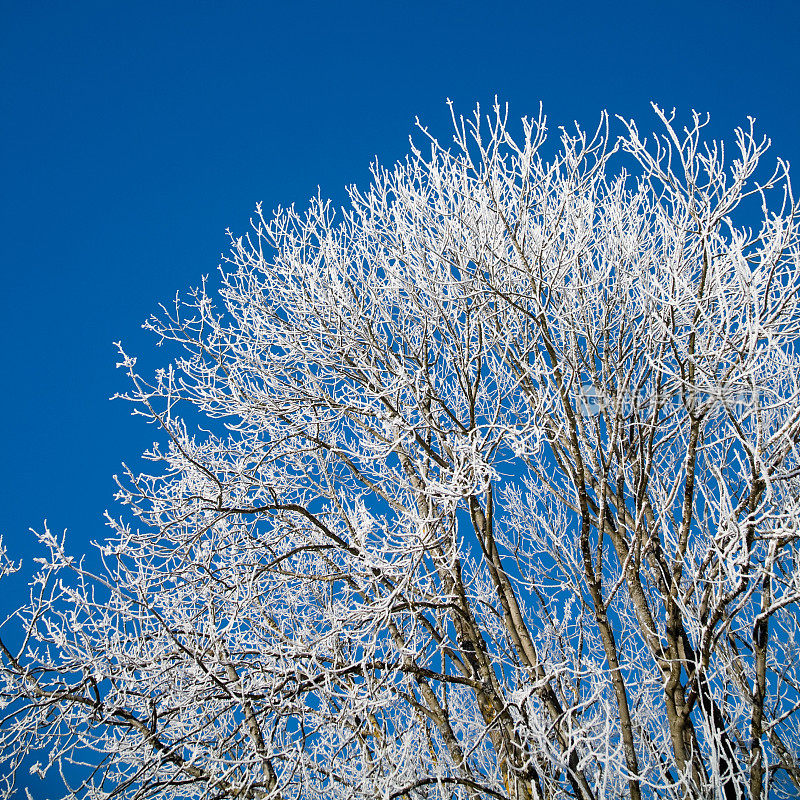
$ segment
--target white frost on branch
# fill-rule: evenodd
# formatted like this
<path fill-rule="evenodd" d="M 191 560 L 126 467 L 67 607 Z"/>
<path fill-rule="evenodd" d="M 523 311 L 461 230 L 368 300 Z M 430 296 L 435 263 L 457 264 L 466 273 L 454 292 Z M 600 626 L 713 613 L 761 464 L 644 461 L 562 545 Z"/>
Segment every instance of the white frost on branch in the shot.
<path fill-rule="evenodd" d="M 350 205 L 338 215 L 323 198 L 267 216 L 259 206 L 249 234 L 233 237 L 217 283 L 208 281 L 146 322 L 172 360 L 148 377 L 118 344 L 132 408 L 159 429 L 145 474 L 123 467 L 117 498 L 126 511 L 96 553 L 102 568 L 93 572 L 45 527 L 27 602 L 3 625 L 0 655 L 0 797 L 11 798 L 26 759 L 44 749 L 31 773 L 66 767 L 73 798 L 292 800 L 483 800 L 789 798 L 800 793 L 800 351 L 799 210 L 784 163 L 762 175 L 767 141 L 744 127 L 726 150 L 703 136 L 707 120 L 695 114 L 684 128 L 658 107 L 660 132 L 644 139 L 632 121 L 602 119 L 596 131 L 564 130 L 550 147 L 545 118 L 524 119 L 518 136 L 499 105 L 488 117 L 456 118 L 449 148 L 426 133 L 394 168 L 373 167 L 371 187 L 350 190 Z M 0 545 L 0 578 L 17 571 Z"/>

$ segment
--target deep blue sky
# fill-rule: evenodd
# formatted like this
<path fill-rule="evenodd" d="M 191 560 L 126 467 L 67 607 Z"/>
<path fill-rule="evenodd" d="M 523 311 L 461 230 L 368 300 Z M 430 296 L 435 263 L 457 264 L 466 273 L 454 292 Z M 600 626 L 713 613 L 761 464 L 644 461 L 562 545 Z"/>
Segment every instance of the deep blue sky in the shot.
<path fill-rule="evenodd" d="M 103 534 L 101 514 L 111 504 L 112 474 L 150 442 L 151 430 L 128 418 L 128 407 L 107 397 L 126 387 L 111 342 L 122 338 L 133 351 L 152 351 L 139 325 L 155 308 L 215 269 L 226 243 L 225 228 L 243 232 L 255 204 L 304 203 L 319 185 L 323 193 L 341 200 L 345 183 L 366 181 L 369 161 L 376 155 L 387 163 L 404 156 L 416 114 L 443 137 L 449 136 L 447 96 L 467 114 L 476 101 L 507 100 L 515 116 L 536 112 L 540 99 L 553 122 L 595 122 L 602 108 L 652 123 L 648 102 L 712 112 L 715 129 L 725 132 L 751 114 L 774 140 L 774 152 L 800 164 L 798 73 L 799 13 L 795 2 L 637 3 L 494 3 L 472 3 L 84 2 L 6 2 L 0 28 L 0 158 L 2 166 L 0 355 L 1 529 L 13 554 L 26 552 L 26 530 L 46 518 L 55 529 L 69 528 L 76 547 Z"/>
<path fill-rule="evenodd" d="M 465 113 L 498 94 L 516 116 L 536 113 L 540 99 L 552 122 L 595 122 L 602 108 L 652 123 L 648 102 L 711 112 L 716 131 L 726 132 L 751 114 L 774 141 L 774 152 L 800 165 L 798 74 L 799 14 L 796 0 L 607 3 L 505 2 L 202 2 L 49 2 L 0 0 L 0 162 L 2 170 L 0 332 L 0 495 L 3 499 L 0 527 L 13 556 L 29 553 L 27 529 L 47 519 L 53 529 L 69 528 L 74 549 L 105 535 L 101 513 L 112 505 L 112 474 L 151 442 L 152 430 L 129 418 L 127 405 L 107 398 L 126 386 L 111 342 L 122 338 L 133 352 L 153 351 L 139 325 L 158 305 L 215 270 L 226 243 L 225 228 L 243 232 L 258 200 L 268 208 L 306 200 L 320 186 L 323 193 L 341 201 L 345 183 L 365 182 L 372 157 L 391 162 L 404 156 L 416 114 L 443 138 L 449 135 L 446 97 Z M 0 598 L 0 611 L 17 599 L 7 593 Z"/>
<path fill-rule="evenodd" d="M 595 122 L 602 109 L 652 122 L 648 102 L 709 111 L 723 133 L 751 113 L 774 140 L 774 152 L 800 163 L 798 76 L 799 13 L 794 2 L 629 3 L 541 2 L 454 3 L 104 2 L 5 2 L 0 27 L 0 161 L 2 165 L 0 363 L 0 493 L 3 498 L 0 527 L 12 552 L 25 552 L 26 530 L 46 518 L 54 529 L 70 528 L 75 546 L 104 534 L 100 514 L 111 504 L 112 474 L 150 442 L 151 430 L 128 418 L 128 407 L 107 397 L 126 387 L 111 342 L 121 338 L 135 351 L 151 350 L 151 342 L 138 328 L 150 312 L 215 269 L 226 243 L 225 228 L 243 232 L 258 200 L 267 207 L 304 201 L 317 190 L 341 200 L 345 183 L 364 182 L 373 156 L 389 162 L 404 156 L 416 114 L 443 137 L 449 136 L 447 96 L 464 112 L 499 95 L 517 116 L 535 112 L 541 99 L 551 120 Z"/>
<path fill-rule="evenodd" d="M 26 552 L 27 528 L 48 520 L 55 529 L 69 528 L 76 547 L 103 534 L 101 514 L 111 503 L 113 473 L 150 443 L 151 430 L 134 422 L 124 404 L 107 402 L 110 395 L 126 387 L 111 342 L 122 338 L 134 352 L 152 349 L 138 326 L 158 305 L 216 268 L 226 243 L 225 228 L 242 232 L 257 201 L 267 208 L 305 200 L 317 190 L 341 200 L 345 183 L 364 182 L 374 155 L 389 163 L 404 155 L 416 114 L 444 138 L 449 135 L 446 97 L 466 113 L 497 95 L 510 103 L 513 116 L 536 112 L 540 99 L 553 122 L 594 122 L 602 109 L 652 122 L 648 102 L 712 112 L 715 129 L 725 132 L 751 114 L 774 140 L 774 152 L 800 164 L 798 77 L 799 13 L 795 2 L 609 3 L 498 2 L 338 3 L 234 2 L 5 2 L 0 29 L 0 159 L 2 165 L 0 363 L 0 494 L 4 498 L 0 527 L 13 554 Z"/>

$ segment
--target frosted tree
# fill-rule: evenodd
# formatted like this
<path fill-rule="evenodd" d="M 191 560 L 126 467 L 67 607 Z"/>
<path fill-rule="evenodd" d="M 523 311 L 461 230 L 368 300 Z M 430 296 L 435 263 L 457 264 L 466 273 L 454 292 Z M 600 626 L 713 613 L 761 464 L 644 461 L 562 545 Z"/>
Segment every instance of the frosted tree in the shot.
<path fill-rule="evenodd" d="M 694 114 L 685 127 L 656 107 L 658 133 L 644 139 L 632 121 L 602 119 L 598 130 L 565 129 L 551 146 L 543 117 L 524 119 L 516 134 L 499 106 L 489 116 L 454 117 L 455 137 L 444 146 L 422 129 L 407 159 L 390 170 L 375 166 L 368 190 L 351 189 L 342 213 L 318 197 L 306 211 L 257 212 L 249 235 L 237 237 L 215 283 L 205 283 L 146 323 L 170 354 L 167 366 L 148 377 L 120 347 L 132 407 L 160 430 L 148 475 L 131 469 L 117 482 L 124 513 L 98 548 L 98 569 L 69 554 L 63 538 L 45 530 L 29 600 L 2 628 L 0 733 L 6 798 L 14 794 L 23 760 L 41 774 L 66 766 L 74 797 L 372 800 L 535 800 L 639 798 L 785 798 L 800 794 L 800 458 L 800 265 L 798 214 L 785 163 L 759 168 L 768 145 L 748 123 L 726 147 L 705 137 L 706 120 Z"/>

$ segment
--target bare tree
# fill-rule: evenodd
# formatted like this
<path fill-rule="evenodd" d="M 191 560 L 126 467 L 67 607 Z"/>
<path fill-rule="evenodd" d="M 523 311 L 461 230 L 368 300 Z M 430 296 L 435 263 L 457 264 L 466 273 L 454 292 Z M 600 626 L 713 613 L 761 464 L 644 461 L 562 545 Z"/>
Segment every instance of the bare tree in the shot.
<path fill-rule="evenodd" d="M 98 548 L 104 568 L 91 571 L 46 529 L 29 602 L 7 625 L 2 651 L 3 745 L 8 798 L 22 758 L 43 747 L 42 773 L 72 760 L 84 764 L 86 782 L 73 788 L 77 797 L 415 800 L 422 798 L 543 800 L 621 798 L 782 798 L 800 794 L 800 458 L 800 265 L 797 205 L 784 163 L 760 177 L 757 167 L 768 145 L 747 126 L 728 147 L 703 139 L 706 121 L 695 114 L 684 129 L 656 107 L 661 133 L 644 140 L 632 121 L 561 133 L 559 146 L 547 151 L 545 118 L 525 119 L 515 139 L 499 106 L 488 118 L 458 119 L 448 148 L 429 137 L 392 171 L 375 166 L 369 190 L 350 189 L 350 207 L 337 216 L 323 199 L 266 218 L 259 209 L 250 235 L 235 239 L 215 291 L 205 284 L 146 324 L 176 354 L 170 365 L 146 379 L 120 347 L 135 410 L 160 428 L 163 440 L 146 453 L 154 474 L 126 470 L 117 498 L 131 511 Z"/>

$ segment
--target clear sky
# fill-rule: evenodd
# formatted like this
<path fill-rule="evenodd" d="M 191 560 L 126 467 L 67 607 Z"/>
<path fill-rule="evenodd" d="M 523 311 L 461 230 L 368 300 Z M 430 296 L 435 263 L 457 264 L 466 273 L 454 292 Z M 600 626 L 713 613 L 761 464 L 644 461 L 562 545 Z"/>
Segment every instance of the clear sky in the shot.
<path fill-rule="evenodd" d="M 28 528 L 47 519 L 53 530 L 69 529 L 75 551 L 105 535 L 102 512 L 113 507 L 113 474 L 150 444 L 154 432 L 129 417 L 129 407 L 108 397 L 127 388 L 111 342 L 122 339 L 133 353 L 154 353 L 139 324 L 162 303 L 215 270 L 226 245 L 225 228 L 243 232 L 255 205 L 302 204 L 317 191 L 341 201 L 345 184 L 366 182 L 371 158 L 391 162 L 405 155 L 417 115 L 441 138 L 449 136 L 447 97 L 464 113 L 498 95 L 516 117 L 536 113 L 540 100 L 553 123 L 595 122 L 603 108 L 651 124 L 650 99 L 688 113 L 692 109 L 711 112 L 715 132 L 726 135 L 750 114 L 774 141 L 773 153 L 800 165 L 798 73 L 800 14 L 796 0 L 661 2 L 378 2 L 206 2 L 124 2 L 0 0 L 0 162 L 1 176 L 0 405 L 0 528 L 13 557 L 30 555 Z M 16 604 L 16 590 L 0 595 L 0 611 Z"/>

